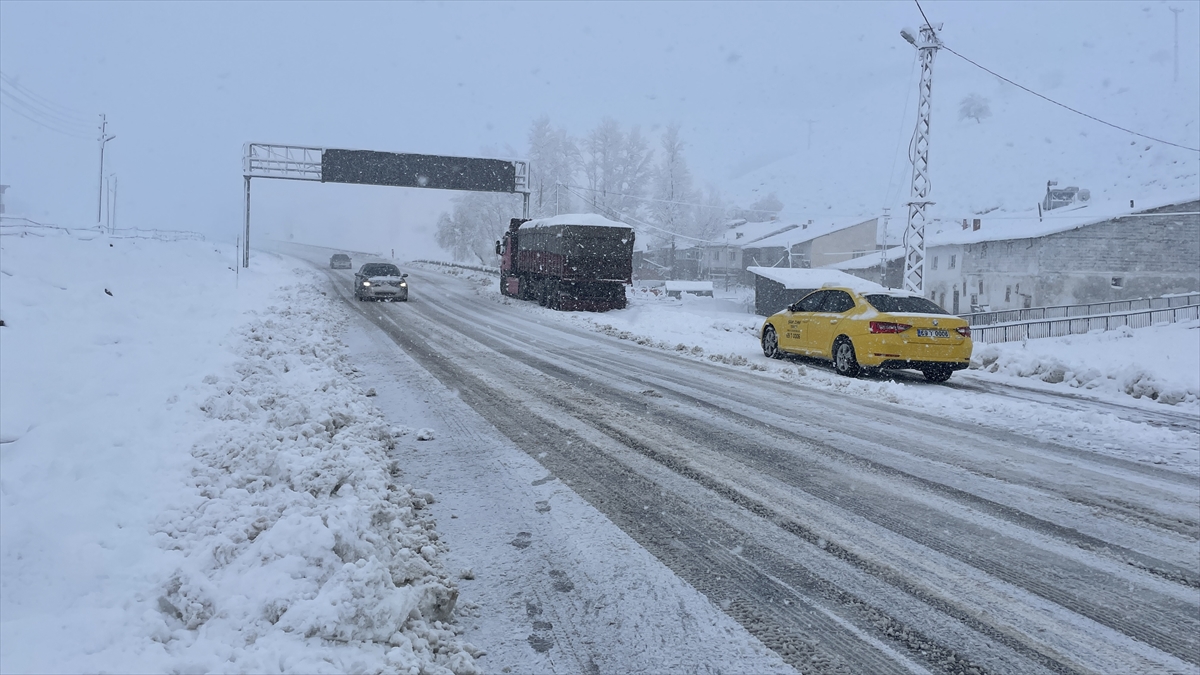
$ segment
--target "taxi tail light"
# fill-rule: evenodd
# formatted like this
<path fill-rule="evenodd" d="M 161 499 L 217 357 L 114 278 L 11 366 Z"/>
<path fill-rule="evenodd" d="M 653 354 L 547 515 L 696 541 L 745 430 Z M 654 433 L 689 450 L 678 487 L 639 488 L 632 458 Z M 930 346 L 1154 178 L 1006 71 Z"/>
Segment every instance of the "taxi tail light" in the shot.
<path fill-rule="evenodd" d="M 871 321 L 869 324 L 870 333 L 877 334 L 890 334 L 901 333 L 911 328 L 912 325 L 892 322 Z"/>
<path fill-rule="evenodd" d="M 962 326 L 957 328 L 956 327 L 956 332 L 965 338 L 971 338 L 971 330 L 969 326 Z"/>

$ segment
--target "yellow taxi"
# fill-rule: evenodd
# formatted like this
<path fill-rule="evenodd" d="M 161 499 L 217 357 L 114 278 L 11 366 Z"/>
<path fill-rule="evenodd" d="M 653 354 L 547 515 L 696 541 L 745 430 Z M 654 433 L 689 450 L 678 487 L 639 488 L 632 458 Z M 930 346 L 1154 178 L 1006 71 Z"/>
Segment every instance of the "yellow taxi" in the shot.
<path fill-rule="evenodd" d="M 782 358 L 785 353 L 831 360 L 837 373 L 854 378 L 863 369 L 913 369 L 921 371 L 929 382 L 945 382 L 954 371 L 968 368 L 973 346 L 968 321 L 950 314 L 928 299 L 902 291 L 886 290 L 860 292 L 848 287 L 826 287 L 812 292 L 782 311 L 770 316 L 763 324 L 760 334 L 763 353 L 770 358 Z"/>

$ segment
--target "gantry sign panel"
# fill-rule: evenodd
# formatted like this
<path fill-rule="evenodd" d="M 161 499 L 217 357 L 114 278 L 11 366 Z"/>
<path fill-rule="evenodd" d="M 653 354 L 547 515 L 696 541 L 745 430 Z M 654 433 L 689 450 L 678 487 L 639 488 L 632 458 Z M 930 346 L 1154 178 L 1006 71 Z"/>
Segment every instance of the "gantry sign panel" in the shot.
<path fill-rule="evenodd" d="M 520 193 L 524 195 L 524 216 L 528 217 L 529 199 L 528 164 L 524 161 L 427 155 L 360 150 L 335 149 L 256 143 L 247 143 L 244 147 L 245 228 L 243 252 L 243 267 L 248 267 L 249 259 L 248 243 L 250 238 L 250 178 L 263 178 L 470 191 Z"/>
<path fill-rule="evenodd" d="M 321 158 L 321 182 L 329 182 L 494 192 L 517 192 L 517 167 L 515 162 L 495 159 L 455 157 L 356 150 L 325 149 Z"/>

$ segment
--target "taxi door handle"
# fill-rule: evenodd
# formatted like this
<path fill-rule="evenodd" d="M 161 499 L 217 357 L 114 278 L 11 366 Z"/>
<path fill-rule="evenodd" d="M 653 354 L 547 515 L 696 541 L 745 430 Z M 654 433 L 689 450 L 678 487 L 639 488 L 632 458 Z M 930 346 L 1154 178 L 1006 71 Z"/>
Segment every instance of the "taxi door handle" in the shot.
<path fill-rule="evenodd" d="M 838 319 L 830 319 L 830 323 L 832 324 L 836 324 L 838 321 Z"/>

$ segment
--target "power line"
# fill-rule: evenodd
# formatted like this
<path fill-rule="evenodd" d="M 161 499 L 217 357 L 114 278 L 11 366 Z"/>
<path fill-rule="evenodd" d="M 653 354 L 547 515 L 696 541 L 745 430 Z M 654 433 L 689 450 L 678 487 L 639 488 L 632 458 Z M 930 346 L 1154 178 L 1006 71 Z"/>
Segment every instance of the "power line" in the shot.
<path fill-rule="evenodd" d="M 83 134 L 85 129 L 92 129 L 93 125 L 57 115 L 37 106 L 26 99 L 5 88 L 3 84 L 0 84 L 0 95 L 6 96 L 10 102 L 19 106 L 29 114 L 35 116 L 51 125 L 70 129 Z"/>
<path fill-rule="evenodd" d="M 1048 102 L 1105 125 L 1152 141 L 1194 152 L 1200 152 L 1200 148 L 1193 148 L 1150 136 L 1106 121 L 1051 99 L 993 71 L 962 55 L 947 46 L 943 45 L 943 48 L 958 57 L 1000 79 Z"/>
<path fill-rule="evenodd" d="M 724 244 L 725 242 L 709 240 L 682 234 L 659 227 L 620 213 L 610 207 L 600 204 L 595 204 L 607 210 L 613 215 L 620 219 L 631 221 L 635 224 L 659 231 L 672 236 L 691 240 L 702 243 L 719 244 Z M 587 198 L 574 190 L 574 186 L 564 185 L 568 191 L 580 199 L 587 203 Z"/>
<path fill-rule="evenodd" d="M 0 71 L 0 79 L 11 87 L 34 101 L 64 117 L 72 118 L 83 123 L 83 118 L 79 117 L 82 113 L 78 111 L 56 103 L 48 98 L 41 96 L 20 84 L 18 80 Z M 87 122 L 88 126 L 92 123 Z"/>
<path fill-rule="evenodd" d="M 958 57 L 994 76 L 1048 102 L 1107 126 L 1117 129 L 1136 136 L 1167 145 L 1195 152 L 1200 152 L 1200 148 L 1194 148 L 1150 136 L 1109 122 L 1061 103 L 1028 88 L 962 55 L 943 43 L 941 47 Z M 918 0 L 914 1 L 927 25 L 931 25 Z"/>
<path fill-rule="evenodd" d="M 86 140 L 93 140 L 89 137 L 85 136 L 58 128 L 50 125 L 18 109 L 11 106 L 0 99 L 0 107 L 4 107 L 17 114 L 49 130 L 74 138 Z"/>
<path fill-rule="evenodd" d="M 932 25 L 929 21 L 920 5 L 919 0 L 914 0 L 926 24 L 932 27 Z"/>

